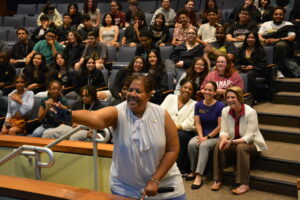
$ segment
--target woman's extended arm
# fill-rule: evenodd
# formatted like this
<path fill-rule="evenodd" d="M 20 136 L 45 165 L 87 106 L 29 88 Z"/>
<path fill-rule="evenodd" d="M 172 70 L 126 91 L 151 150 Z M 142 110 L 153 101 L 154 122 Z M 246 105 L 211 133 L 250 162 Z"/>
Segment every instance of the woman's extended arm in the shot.
<path fill-rule="evenodd" d="M 118 118 L 117 108 L 111 106 L 110 107 L 106 107 L 102 109 L 100 109 L 96 111 L 88 111 L 86 110 L 72 111 L 72 121 L 78 124 L 80 124 L 93 128 L 97 130 L 100 130 L 111 126 L 116 127 Z"/>

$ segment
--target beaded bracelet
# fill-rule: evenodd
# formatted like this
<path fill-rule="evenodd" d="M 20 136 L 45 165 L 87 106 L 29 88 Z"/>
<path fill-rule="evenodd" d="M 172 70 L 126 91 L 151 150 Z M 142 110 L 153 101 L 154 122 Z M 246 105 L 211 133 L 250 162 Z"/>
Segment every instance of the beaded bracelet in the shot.
<path fill-rule="evenodd" d="M 160 184 L 160 181 L 157 180 L 152 177 L 151 176 L 150 180 L 158 184 Z"/>

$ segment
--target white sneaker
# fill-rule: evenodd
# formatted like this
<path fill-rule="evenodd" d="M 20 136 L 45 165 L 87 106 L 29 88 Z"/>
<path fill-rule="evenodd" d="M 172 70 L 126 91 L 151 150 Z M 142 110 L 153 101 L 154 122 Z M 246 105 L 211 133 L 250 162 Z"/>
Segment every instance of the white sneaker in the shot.
<path fill-rule="evenodd" d="M 285 78 L 285 77 L 281 71 L 279 69 L 277 73 L 277 78 L 281 79 Z"/>

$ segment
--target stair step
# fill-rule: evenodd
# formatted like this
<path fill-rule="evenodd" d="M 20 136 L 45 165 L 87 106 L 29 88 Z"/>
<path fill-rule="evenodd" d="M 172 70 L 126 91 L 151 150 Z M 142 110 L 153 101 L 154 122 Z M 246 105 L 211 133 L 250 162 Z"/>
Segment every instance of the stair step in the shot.
<path fill-rule="evenodd" d="M 298 128 L 283 126 L 279 126 L 263 124 L 259 124 L 260 131 L 261 131 L 263 135 L 266 140 L 277 141 L 300 144 L 300 129 Z"/>
<path fill-rule="evenodd" d="M 277 85 L 275 86 L 278 91 L 293 92 L 299 92 L 300 90 L 300 78 L 286 78 L 282 79 L 276 79 L 275 84 Z"/>
<path fill-rule="evenodd" d="M 260 190 L 273 193 L 281 194 L 283 195 L 297 197 L 297 190 L 296 183 L 298 176 L 291 175 L 282 173 L 266 171 L 264 170 L 251 170 L 250 175 L 250 187 L 253 189 Z M 230 168 L 226 168 L 224 171 L 224 182 L 227 183 L 233 184 L 235 181 L 235 174 L 234 170 L 231 166 Z"/>
<path fill-rule="evenodd" d="M 257 111 L 260 125 L 261 124 L 265 124 L 281 126 L 296 127 L 300 128 L 300 106 L 293 105 L 275 104 L 273 104 L 268 102 L 266 103 L 262 103 L 254 106 L 254 109 Z"/>
<path fill-rule="evenodd" d="M 279 92 L 277 93 L 273 96 L 273 98 L 272 103 L 279 104 L 283 104 L 296 105 L 300 105 L 300 92 Z"/>
<path fill-rule="evenodd" d="M 298 144 L 292 144 L 283 142 L 275 141 L 266 141 L 268 148 L 267 150 L 261 152 L 261 156 L 279 159 L 292 161 L 299 162 L 300 162 L 300 145 Z"/>
<path fill-rule="evenodd" d="M 300 166 L 300 162 L 298 162 L 273 158 L 261 156 L 260 155 L 256 161 L 255 159 L 254 168 L 254 169 L 258 169 L 268 171 L 283 173 L 293 175 L 300 177 L 300 169 L 299 171 Z"/>

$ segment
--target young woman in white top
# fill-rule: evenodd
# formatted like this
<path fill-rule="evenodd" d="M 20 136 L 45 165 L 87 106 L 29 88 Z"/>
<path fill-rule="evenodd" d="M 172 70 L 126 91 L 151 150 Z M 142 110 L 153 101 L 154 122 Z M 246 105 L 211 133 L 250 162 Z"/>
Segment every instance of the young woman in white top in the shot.
<path fill-rule="evenodd" d="M 115 26 L 115 22 L 113 16 L 112 18 L 111 14 L 105 14 L 104 17 L 104 21 L 102 22 L 102 26 L 99 30 L 99 41 L 104 43 L 108 46 L 112 46 L 119 47 L 118 38 L 119 34 L 119 30 L 118 26 Z"/>
<path fill-rule="evenodd" d="M 95 27 L 99 27 L 101 23 L 101 13 L 99 9 L 97 7 L 96 1 L 94 0 L 85 0 L 84 3 L 84 7 L 82 13 L 85 14 L 89 14 L 91 18 L 92 24 Z"/>

